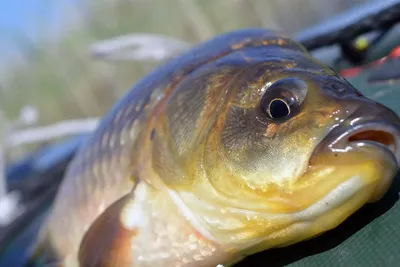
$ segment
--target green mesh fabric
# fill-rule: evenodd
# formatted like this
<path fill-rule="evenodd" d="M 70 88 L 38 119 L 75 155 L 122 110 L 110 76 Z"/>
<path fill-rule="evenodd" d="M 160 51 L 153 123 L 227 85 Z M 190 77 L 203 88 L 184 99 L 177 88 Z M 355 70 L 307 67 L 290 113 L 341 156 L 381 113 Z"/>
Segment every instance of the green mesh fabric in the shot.
<path fill-rule="evenodd" d="M 311 267 L 335 267 L 339 266 L 348 267 L 382 267 L 400 266 L 400 204 L 399 200 L 400 182 L 400 175 L 398 174 L 392 186 L 383 199 L 376 203 L 366 205 L 337 228 L 316 238 L 285 248 L 270 250 L 250 257 L 237 266 L 259 266 L 268 267 L 281 266 L 300 267 L 304 266 Z M 393 81 L 376 84 L 367 83 L 368 70 L 359 76 L 348 80 L 367 96 L 389 107 L 400 115 L 400 81 Z"/>

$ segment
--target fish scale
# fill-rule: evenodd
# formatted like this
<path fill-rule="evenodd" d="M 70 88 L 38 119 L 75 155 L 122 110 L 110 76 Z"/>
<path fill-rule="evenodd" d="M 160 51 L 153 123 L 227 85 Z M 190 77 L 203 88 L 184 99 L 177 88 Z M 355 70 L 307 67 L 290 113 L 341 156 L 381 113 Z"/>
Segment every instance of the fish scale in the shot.
<path fill-rule="evenodd" d="M 329 68 L 311 57 L 303 47 L 281 33 L 264 29 L 244 29 L 223 34 L 203 43 L 152 71 L 142 79 L 106 114 L 98 128 L 81 148 L 69 166 L 47 221 L 42 230 L 35 253 L 49 254 L 63 267 L 116 266 L 126 267 L 161 266 L 230 266 L 249 255 L 271 248 L 293 244 L 320 234 L 335 227 L 371 199 L 384 193 L 398 167 L 394 159 L 400 154 L 382 139 L 399 144 L 400 119 L 389 109 L 363 97 L 350 84 Z M 368 139 L 356 138 L 351 142 L 342 136 L 358 136 L 360 130 L 366 131 Z M 271 106 L 272 101 L 279 101 L 281 110 L 277 113 Z M 357 128 L 350 123 L 357 120 Z M 337 117 L 344 123 L 338 124 Z"/>

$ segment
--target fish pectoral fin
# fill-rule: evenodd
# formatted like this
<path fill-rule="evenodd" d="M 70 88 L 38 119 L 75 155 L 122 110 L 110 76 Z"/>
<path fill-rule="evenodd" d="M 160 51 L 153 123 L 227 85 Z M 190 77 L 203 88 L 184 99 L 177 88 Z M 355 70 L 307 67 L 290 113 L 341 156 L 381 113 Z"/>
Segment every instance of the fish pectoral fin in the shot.
<path fill-rule="evenodd" d="M 84 236 L 80 245 L 78 257 L 80 266 L 91 267 L 112 267 L 117 266 L 121 267 L 128 266 L 132 266 L 132 257 L 131 240 L 136 236 L 138 229 L 127 227 L 122 220 L 122 214 L 127 204 L 133 201 L 133 194 L 128 194 L 118 200 L 108 207 L 94 222 L 87 231 Z"/>

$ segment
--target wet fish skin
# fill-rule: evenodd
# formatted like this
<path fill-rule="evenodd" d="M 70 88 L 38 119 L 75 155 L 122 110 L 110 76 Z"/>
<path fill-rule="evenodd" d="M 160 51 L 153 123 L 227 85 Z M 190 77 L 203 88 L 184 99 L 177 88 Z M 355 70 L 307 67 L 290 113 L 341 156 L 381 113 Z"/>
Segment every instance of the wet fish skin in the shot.
<path fill-rule="evenodd" d="M 367 202 L 379 199 L 386 191 L 398 167 L 399 156 L 398 147 L 400 120 L 391 110 L 366 98 L 337 73 L 311 57 L 304 48 L 282 33 L 261 29 L 244 29 L 220 35 L 156 69 L 137 83 L 127 94 L 105 117 L 100 126 L 70 164 L 38 243 L 37 252 L 66 266 L 215 266 L 220 263 L 228 266 L 248 255 L 273 247 L 286 246 L 317 235 L 335 227 Z M 271 115 L 270 104 L 277 99 L 289 104 L 290 114 L 276 119 Z"/>

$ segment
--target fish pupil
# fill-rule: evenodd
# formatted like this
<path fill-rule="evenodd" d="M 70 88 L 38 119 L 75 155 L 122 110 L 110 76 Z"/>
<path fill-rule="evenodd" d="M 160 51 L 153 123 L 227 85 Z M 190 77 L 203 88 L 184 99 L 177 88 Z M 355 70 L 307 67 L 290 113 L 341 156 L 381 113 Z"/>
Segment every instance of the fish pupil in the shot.
<path fill-rule="evenodd" d="M 273 100 L 272 100 L 269 106 L 269 112 L 271 117 L 274 118 L 281 118 L 285 117 L 290 114 L 290 109 L 288 105 L 284 100 L 280 99 L 275 99 Z"/>

